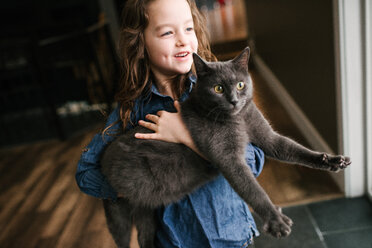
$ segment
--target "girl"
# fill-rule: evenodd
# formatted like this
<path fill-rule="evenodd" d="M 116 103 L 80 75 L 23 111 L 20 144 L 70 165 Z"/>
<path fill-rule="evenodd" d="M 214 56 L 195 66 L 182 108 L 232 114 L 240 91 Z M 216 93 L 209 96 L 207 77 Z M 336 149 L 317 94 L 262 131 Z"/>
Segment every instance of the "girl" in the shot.
<path fill-rule="evenodd" d="M 116 99 L 120 105 L 109 117 L 103 133 L 95 136 L 82 155 L 77 168 L 76 179 L 81 190 L 89 195 L 114 201 L 126 192 L 117 192 L 113 189 L 100 172 L 100 157 L 105 147 L 116 137 L 110 134 L 128 130 L 139 124 L 154 131 L 150 134 L 136 134 L 136 138 L 151 139 L 182 143 L 198 152 L 180 116 L 178 101 L 183 101 L 188 98 L 196 79 L 192 72 L 192 53 L 196 52 L 207 60 L 213 60 L 208 43 L 204 21 L 193 0 L 128 0 L 124 8 L 123 17 L 123 27 L 120 44 L 123 73 L 121 84 Z M 178 202 L 159 210 L 159 226 L 156 242 L 156 247 L 184 247 L 188 248 L 201 247 L 247 247 L 258 234 L 253 218 L 247 206 L 231 188 L 224 177 L 220 176 Z M 264 156 L 261 150 L 249 144 L 246 150 L 246 160 L 256 177 L 262 170 Z M 125 243 L 131 230 L 123 230 L 123 240 L 115 240 L 119 247 L 130 247 Z"/>

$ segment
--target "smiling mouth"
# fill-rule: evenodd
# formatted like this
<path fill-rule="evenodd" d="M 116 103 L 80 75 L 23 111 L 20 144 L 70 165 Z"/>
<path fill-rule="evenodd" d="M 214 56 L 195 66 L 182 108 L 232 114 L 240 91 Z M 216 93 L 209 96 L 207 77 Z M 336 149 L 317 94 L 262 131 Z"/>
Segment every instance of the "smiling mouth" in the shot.
<path fill-rule="evenodd" d="M 187 56 L 188 54 L 189 56 L 189 52 L 181 52 L 183 53 L 179 53 L 174 56 L 177 58 L 182 58 Z"/>

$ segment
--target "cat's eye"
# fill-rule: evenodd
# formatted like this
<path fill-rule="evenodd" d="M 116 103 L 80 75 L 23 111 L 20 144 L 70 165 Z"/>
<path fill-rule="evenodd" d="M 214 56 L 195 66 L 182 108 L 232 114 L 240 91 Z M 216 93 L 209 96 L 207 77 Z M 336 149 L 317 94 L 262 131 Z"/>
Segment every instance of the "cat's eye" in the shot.
<path fill-rule="evenodd" d="M 221 94 L 225 91 L 224 90 L 222 86 L 220 85 L 216 85 L 214 88 L 215 92 Z"/>
<path fill-rule="evenodd" d="M 242 82 L 239 82 L 237 85 L 237 89 L 240 90 L 242 90 L 245 86 L 246 85 Z"/>

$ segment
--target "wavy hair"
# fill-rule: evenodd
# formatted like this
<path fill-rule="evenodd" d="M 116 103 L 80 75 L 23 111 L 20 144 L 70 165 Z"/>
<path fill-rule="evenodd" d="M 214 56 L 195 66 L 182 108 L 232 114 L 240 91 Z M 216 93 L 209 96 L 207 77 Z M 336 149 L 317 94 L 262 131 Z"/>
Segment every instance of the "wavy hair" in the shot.
<path fill-rule="evenodd" d="M 118 103 L 120 107 L 120 119 L 123 124 L 124 129 L 130 121 L 130 117 L 133 110 L 135 100 L 143 93 L 151 90 L 152 78 L 148 56 L 145 47 L 144 32 L 149 22 L 147 11 L 148 4 L 157 0 L 128 0 L 125 5 L 122 13 L 123 21 L 120 35 L 119 46 L 119 54 L 122 73 L 115 99 Z M 198 42 L 198 54 L 208 61 L 215 61 L 216 57 L 212 53 L 210 48 L 208 31 L 205 24 L 206 22 L 205 18 L 199 11 L 194 0 L 186 0 L 190 7 L 194 24 L 194 28 Z M 185 89 L 185 82 L 187 75 L 181 75 L 176 77 L 172 86 L 172 90 L 178 98 Z M 111 125 L 104 130 L 105 133 L 112 125 Z"/>

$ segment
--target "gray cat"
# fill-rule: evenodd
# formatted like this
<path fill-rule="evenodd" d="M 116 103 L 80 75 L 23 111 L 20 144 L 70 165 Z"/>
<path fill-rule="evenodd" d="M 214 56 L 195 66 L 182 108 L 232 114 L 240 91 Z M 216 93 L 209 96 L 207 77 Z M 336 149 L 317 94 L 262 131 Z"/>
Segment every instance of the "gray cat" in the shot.
<path fill-rule="evenodd" d="M 310 150 L 275 132 L 257 108 L 253 101 L 253 87 L 248 71 L 249 48 L 247 48 L 235 59 L 225 62 L 206 62 L 197 55 L 193 54 L 198 81 L 189 98 L 181 104 L 181 115 L 198 149 L 210 162 L 206 161 L 184 145 L 152 140 L 141 140 L 133 137 L 136 132 L 149 132 L 146 128 L 138 127 L 117 138 L 105 151 L 101 161 L 102 171 L 116 191 L 121 193 L 125 196 L 114 203 L 105 199 L 104 205 L 108 226 L 118 247 L 129 247 L 132 222 L 137 226 L 139 243 L 142 248 L 154 247 L 156 224 L 155 209 L 179 200 L 221 173 L 240 196 L 263 220 L 265 231 L 278 238 L 290 235 L 292 221 L 275 206 L 257 182 L 246 163 L 244 154 L 246 145 L 250 142 L 261 148 L 267 156 L 283 161 L 300 164 L 313 168 L 334 171 L 346 168 L 351 163 L 348 157 L 331 155 Z"/>

